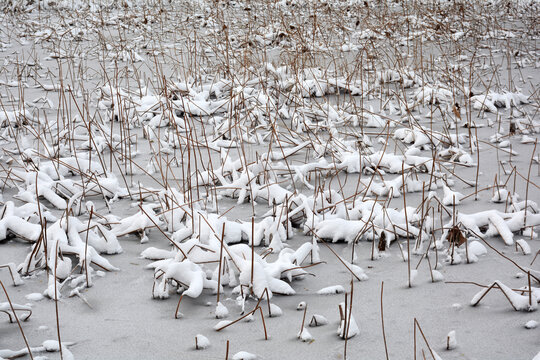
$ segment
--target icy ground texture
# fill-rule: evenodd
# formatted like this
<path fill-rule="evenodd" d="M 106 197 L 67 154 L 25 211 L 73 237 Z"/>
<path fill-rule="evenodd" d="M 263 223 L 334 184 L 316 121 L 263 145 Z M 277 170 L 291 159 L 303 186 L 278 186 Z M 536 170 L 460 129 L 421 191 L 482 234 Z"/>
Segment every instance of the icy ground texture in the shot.
<path fill-rule="evenodd" d="M 538 3 L 534 1 L 247 1 L 50 1 L 2 0 L 0 59 L 0 280 L 3 286 L 0 296 L 0 358 L 33 357 L 92 359 L 234 358 L 293 359 L 319 358 L 410 359 L 534 359 L 540 349 L 538 327 L 524 325 L 539 322 L 540 268 L 538 230 L 540 226 L 539 99 Z"/>

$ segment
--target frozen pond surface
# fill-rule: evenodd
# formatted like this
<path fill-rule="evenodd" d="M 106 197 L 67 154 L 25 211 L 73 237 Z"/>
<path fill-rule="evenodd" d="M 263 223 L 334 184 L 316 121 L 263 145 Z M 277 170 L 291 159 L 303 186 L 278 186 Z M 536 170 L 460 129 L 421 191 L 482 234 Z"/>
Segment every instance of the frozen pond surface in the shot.
<path fill-rule="evenodd" d="M 0 280 L 7 290 L 0 295 L 0 359 L 31 358 L 68 359 L 226 359 L 321 359 L 540 359 L 539 313 L 540 289 L 540 240 L 539 88 L 538 7 L 537 1 L 447 2 L 309 1 L 251 2 L 165 1 L 10 1 L 4 2 L 0 25 Z"/>

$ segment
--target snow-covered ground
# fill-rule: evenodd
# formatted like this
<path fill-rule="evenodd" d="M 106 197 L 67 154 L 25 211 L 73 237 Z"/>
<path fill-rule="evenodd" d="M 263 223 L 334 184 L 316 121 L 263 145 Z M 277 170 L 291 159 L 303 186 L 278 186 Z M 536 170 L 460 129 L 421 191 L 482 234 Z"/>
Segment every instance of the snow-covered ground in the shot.
<path fill-rule="evenodd" d="M 537 1 L 407 1 L 245 1 L 41 1 L 9 0 L 1 3 L 0 53 L 0 358 L 101 359 L 311 359 L 539 359 L 540 243 L 539 82 L 540 57 Z"/>

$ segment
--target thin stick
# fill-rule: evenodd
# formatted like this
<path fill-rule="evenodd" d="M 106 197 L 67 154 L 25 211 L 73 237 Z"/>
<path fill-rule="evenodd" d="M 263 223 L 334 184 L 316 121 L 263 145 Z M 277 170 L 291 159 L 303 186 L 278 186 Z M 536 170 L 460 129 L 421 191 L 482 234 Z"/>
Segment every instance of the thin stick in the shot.
<path fill-rule="evenodd" d="M 88 243 L 88 239 L 90 228 L 90 224 L 92 219 L 93 213 L 93 206 L 90 211 L 90 214 L 86 233 L 85 246 L 85 255 L 84 253 L 85 258 L 84 258 L 86 281 L 86 287 L 90 287 L 89 277 L 88 272 L 88 263 L 87 259 Z"/>
<path fill-rule="evenodd" d="M 251 284 L 253 287 L 254 269 L 254 234 L 255 236 L 254 227 L 255 229 L 254 221 L 255 221 L 253 216 L 252 219 L 252 233 L 251 252 Z"/>
<path fill-rule="evenodd" d="M 188 258 L 187 256 L 178 244 L 169 237 L 155 222 L 146 212 L 141 205 L 140 203 L 139 206 L 139 207 L 141 210 L 155 226 L 173 245 L 175 247 L 184 255 L 184 258 Z"/>
<path fill-rule="evenodd" d="M 310 229 L 313 235 L 313 236 L 317 237 L 320 241 L 322 241 L 324 245 L 328 248 L 349 271 L 358 281 L 361 281 L 361 279 L 351 270 L 349 266 L 345 264 L 345 263 L 337 253 L 328 245 L 326 241 L 315 234 L 313 229 Z"/>
<path fill-rule="evenodd" d="M 260 312 L 261 318 L 263 325 L 265 336 L 265 340 L 268 340 L 268 336 L 266 327 L 265 322 L 265 321 L 262 309 L 263 308 L 259 307 L 258 308 Z"/>
<path fill-rule="evenodd" d="M 181 295 L 177 304 L 177 306 L 175 312 L 175 319 L 178 319 L 178 315 L 180 304 L 183 298 L 184 294 L 181 294 Z"/>
<path fill-rule="evenodd" d="M 535 141 L 534 148 L 531 157 L 529 165 L 527 178 L 526 185 L 525 207 L 524 212 L 524 226 L 526 226 L 527 213 L 528 205 L 528 197 L 530 180 L 530 174 L 532 166 L 534 155 L 537 146 L 538 138 Z"/>
<path fill-rule="evenodd" d="M 385 332 L 384 320 L 383 307 L 383 297 L 384 281 L 382 281 L 381 284 L 381 298 L 380 303 L 381 315 L 382 331 L 385 350 L 386 359 L 389 360 L 389 357 L 387 343 Z"/>
<path fill-rule="evenodd" d="M 347 351 L 347 347 L 349 335 L 349 331 L 352 314 L 353 298 L 354 290 L 353 279 L 351 279 L 351 283 L 350 300 L 349 305 L 348 318 L 345 325 L 343 326 L 346 326 L 345 333 L 344 355 L 344 359 L 346 360 Z"/>
<path fill-rule="evenodd" d="M 59 323 L 58 299 L 57 284 L 57 274 L 58 252 L 58 246 L 59 242 L 57 240 L 56 242 L 56 251 L 55 253 L 56 255 L 54 273 L 54 282 L 55 300 L 54 298 L 55 304 L 55 313 L 56 317 L 57 333 L 59 345 L 60 356 L 62 360 L 63 360 L 62 344 L 61 339 Z"/>
<path fill-rule="evenodd" d="M 303 317 L 300 330 L 299 335 L 299 337 L 301 337 L 303 332 L 305 321 L 307 311 L 307 307 L 308 307 L 306 303 L 306 306 L 304 308 Z"/>
<path fill-rule="evenodd" d="M 217 295 L 217 301 L 219 304 L 220 297 L 221 277 L 222 261 L 223 247 L 225 231 L 225 222 L 223 222 L 222 231 L 220 250 L 218 270 L 218 276 Z"/>
<path fill-rule="evenodd" d="M 529 305 L 531 308 L 532 304 L 532 295 L 531 278 L 530 271 L 528 271 L 528 280 L 529 296 Z"/>

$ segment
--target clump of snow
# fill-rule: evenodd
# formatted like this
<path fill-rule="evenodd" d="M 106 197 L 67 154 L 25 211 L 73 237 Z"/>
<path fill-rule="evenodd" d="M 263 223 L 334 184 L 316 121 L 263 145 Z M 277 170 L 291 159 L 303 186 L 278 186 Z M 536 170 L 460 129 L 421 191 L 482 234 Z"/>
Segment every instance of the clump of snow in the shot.
<path fill-rule="evenodd" d="M 529 244 L 523 239 L 520 239 L 516 240 L 516 246 L 521 250 L 524 255 L 527 255 L 531 254 L 531 249 Z"/>
<path fill-rule="evenodd" d="M 24 282 L 21 278 L 17 270 L 15 263 L 9 263 L 1 265 L 0 264 L 0 268 L 6 267 L 10 273 L 13 278 L 14 284 L 16 286 L 18 286 L 24 284 Z"/>
<path fill-rule="evenodd" d="M 303 327 L 297 335 L 297 338 L 304 342 L 310 342 L 314 340 L 314 338 L 313 337 L 305 327 Z"/>
<path fill-rule="evenodd" d="M 255 360 L 258 358 L 257 355 L 245 351 L 241 351 L 233 355 L 232 359 L 235 360 Z"/>
<path fill-rule="evenodd" d="M 487 292 L 499 289 L 506 297 L 516 311 L 535 311 L 538 307 L 538 300 L 533 292 L 531 296 L 531 303 L 529 303 L 529 296 L 521 295 L 514 291 L 510 288 L 505 285 L 501 282 L 497 280 L 491 284 L 486 288 L 482 290 L 475 295 L 471 301 L 471 305 L 476 306 L 480 301 L 487 293 Z"/>
<path fill-rule="evenodd" d="M 453 330 L 449 332 L 447 336 L 446 347 L 447 350 L 451 350 L 456 348 L 457 347 L 457 343 L 456 334 L 455 330 Z"/>
<path fill-rule="evenodd" d="M 408 286 L 411 286 L 415 284 L 415 281 L 418 274 L 418 270 L 414 269 L 410 271 L 410 276 L 407 282 Z"/>
<path fill-rule="evenodd" d="M 49 352 L 56 352 L 60 351 L 60 345 L 58 341 L 56 340 L 47 340 L 43 342 L 42 345 L 48 353 Z"/>
<path fill-rule="evenodd" d="M 478 241 L 469 241 L 468 244 L 468 250 L 469 254 L 473 254 L 476 256 L 481 256 L 487 254 L 487 249 L 483 244 Z"/>
<path fill-rule="evenodd" d="M 44 298 L 43 294 L 39 293 L 30 293 L 32 294 L 28 294 L 24 297 L 28 300 L 33 301 L 39 301 L 43 299 Z"/>
<path fill-rule="evenodd" d="M 440 282 L 444 280 L 444 277 L 442 273 L 437 270 L 433 270 L 431 271 L 432 277 L 433 282 Z"/>
<path fill-rule="evenodd" d="M 498 188 L 500 189 L 495 190 L 493 197 L 492 196 L 491 201 L 497 203 L 501 203 L 507 201 L 510 195 L 509 191 L 503 188 Z"/>
<path fill-rule="evenodd" d="M 328 319 L 322 315 L 314 314 L 311 319 L 309 325 L 311 327 L 316 327 L 325 325 L 329 323 Z"/>
<path fill-rule="evenodd" d="M 221 319 L 227 317 L 229 313 L 227 307 L 220 302 L 218 302 L 216 306 L 215 313 L 215 315 L 217 319 Z"/>
<path fill-rule="evenodd" d="M 201 334 L 197 334 L 195 337 L 195 349 L 198 350 L 202 350 L 207 348 L 210 346 L 210 342 L 208 338 Z"/>
<path fill-rule="evenodd" d="M 273 303 L 271 303 L 270 306 L 270 316 L 273 317 L 278 317 L 282 315 L 283 313 L 281 308 L 277 305 Z"/>
<path fill-rule="evenodd" d="M 338 328 L 337 332 L 338 336 L 345 340 L 345 338 L 349 339 L 359 334 L 360 331 L 356 322 L 353 315 L 351 314 L 349 319 L 349 314 L 344 314 L 346 315 L 346 319 L 342 319 Z"/>
<path fill-rule="evenodd" d="M 528 321 L 525 325 L 525 328 L 530 329 L 534 329 L 539 325 L 538 321 L 532 320 Z"/>
<path fill-rule="evenodd" d="M 223 327 L 232 323 L 232 321 L 230 320 L 223 320 L 219 322 L 214 326 L 214 330 L 217 330 Z"/>
<path fill-rule="evenodd" d="M 452 191 L 448 186 L 444 185 L 443 188 L 444 193 L 442 203 L 447 206 L 452 205 L 459 205 L 464 195 L 456 191 Z"/>
<path fill-rule="evenodd" d="M 340 285 L 335 285 L 333 286 L 329 286 L 321 289 L 317 291 L 317 294 L 321 295 L 325 295 L 340 294 L 345 292 L 345 289 Z"/>

